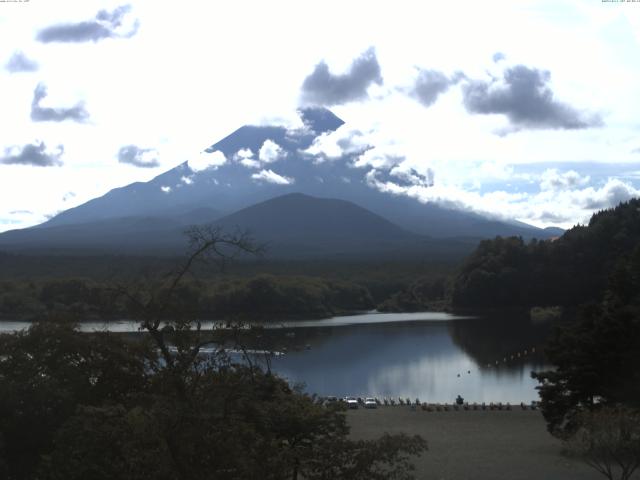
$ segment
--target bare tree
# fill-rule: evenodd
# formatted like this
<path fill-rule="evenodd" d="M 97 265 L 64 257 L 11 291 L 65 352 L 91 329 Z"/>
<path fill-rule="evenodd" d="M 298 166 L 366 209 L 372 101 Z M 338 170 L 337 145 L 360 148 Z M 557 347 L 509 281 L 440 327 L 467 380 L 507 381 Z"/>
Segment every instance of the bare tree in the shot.
<path fill-rule="evenodd" d="M 574 435 L 567 440 L 566 445 L 568 452 L 581 458 L 588 465 L 610 480 L 628 480 L 640 466 L 640 412 L 624 407 L 604 407 L 597 410 L 583 413 L 580 417 L 580 427 Z"/>
<path fill-rule="evenodd" d="M 237 231 L 233 233 L 226 233 L 218 226 L 194 226 L 185 232 L 189 245 L 186 257 L 176 268 L 154 282 L 146 282 L 136 288 L 129 286 L 119 285 L 115 288 L 117 295 L 125 296 L 131 316 L 140 322 L 140 330 L 148 332 L 159 351 L 165 370 L 174 371 L 177 379 L 181 379 L 187 370 L 197 366 L 197 357 L 203 347 L 215 342 L 212 332 L 204 336 L 196 305 L 189 302 L 185 284 L 187 278 L 194 275 L 194 269 L 198 263 L 213 263 L 218 269 L 224 269 L 227 263 L 241 255 L 261 255 L 265 247 L 255 243 L 246 231 Z M 179 385 L 179 389 L 185 388 Z"/>

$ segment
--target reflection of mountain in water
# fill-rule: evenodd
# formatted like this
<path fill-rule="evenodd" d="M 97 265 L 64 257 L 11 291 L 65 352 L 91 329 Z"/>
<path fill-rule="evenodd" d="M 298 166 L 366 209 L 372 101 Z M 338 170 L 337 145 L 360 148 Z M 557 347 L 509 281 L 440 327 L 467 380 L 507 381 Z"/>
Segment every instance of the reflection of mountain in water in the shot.
<path fill-rule="evenodd" d="M 514 403 L 536 399 L 535 383 L 530 377 L 530 371 L 542 362 L 532 358 L 506 368 L 494 369 L 482 368 L 475 357 L 459 346 L 453 336 L 468 338 L 483 324 L 490 332 L 493 328 L 491 320 L 476 319 L 445 322 L 420 322 L 356 325 L 324 328 L 298 328 L 277 332 L 266 332 L 276 346 L 288 341 L 303 348 L 273 359 L 272 368 L 293 383 L 305 383 L 308 391 L 322 395 L 361 395 L 417 397 L 424 401 L 451 402 L 458 393 L 472 402 L 508 401 Z M 486 357 L 494 358 L 503 351 L 505 345 L 520 345 L 522 332 L 511 329 L 501 331 L 503 342 L 486 343 Z"/>
<path fill-rule="evenodd" d="M 486 367 L 489 363 L 493 368 L 497 360 L 501 368 L 511 368 L 524 363 L 544 364 L 543 346 L 553 326 L 549 323 L 539 324 L 533 324 L 528 317 L 513 314 L 487 318 L 457 321 L 448 323 L 449 332 L 454 343 L 461 348 L 481 366 Z M 535 354 L 531 353 L 532 347 L 535 348 Z"/>

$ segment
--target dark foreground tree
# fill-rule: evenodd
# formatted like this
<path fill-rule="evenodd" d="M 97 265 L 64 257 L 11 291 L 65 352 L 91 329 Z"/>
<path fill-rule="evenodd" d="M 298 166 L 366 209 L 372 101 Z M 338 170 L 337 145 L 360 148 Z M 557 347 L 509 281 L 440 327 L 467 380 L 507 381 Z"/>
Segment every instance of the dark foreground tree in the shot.
<path fill-rule="evenodd" d="M 7 335 L 0 335 L 0 457 L 4 457 L 6 478 L 30 478 L 41 457 L 51 450 L 55 433 L 75 412 L 79 405 L 89 406 L 112 403 L 127 402 L 139 393 L 147 390 L 149 386 L 147 366 L 154 353 L 142 343 L 124 343 L 113 334 L 101 333 L 92 335 L 78 333 L 72 324 L 51 321 L 33 325 L 28 331 Z"/>
<path fill-rule="evenodd" d="M 182 291 L 183 279 L 192 272 L 195 262 L 212 253 L 214 261 L 224 259 L 236 253 L 255 251 L 245 237 L 229 237 L 216 230 L 198 231 L 193 236 L 192 253 L 181 267 L 166 277 L 134 291 L 119 289 L 113 291 L 127 298 L 131 316 L 140 320 L 142 334 L 128 339 L 109 334 L 84 335 L 67 324 L 52 322 L 34 326 L 28 331 L 0 337 L 0 473 L 10 480 L 37 479 L 61 480 L 102 479 L 144 480 L 149 479 L 317 479 L 412 478 L 410 456 L 423 453 L 427 445 L 420 437 L 386 436 L 376 441 L 351 441 L 343 410 L 325 407 L 250 361 L 233 362 L 221 348 L 203 352 L 203 347 L 219 341 L 220 329 L 205 333 L 189 307 L 188 292 Z"/>
<path fill-rule="evenodd" d="M 610 480 L 628 480 L 640 466 L 640 414 L 636 411 L 626 408 L 605 408 L 580 414 L 580 428 L 570 438 L 566 443 L 568 453 L 580 457 L 588 465 Z"/>
<path fill-rule="evenodd" d="M 560 329 L 548 345 L 545 353 L 556 369 L 532 374 L 540 381 L 539 389 L 543 413 L 551 433 L 561 438 L 566 438 L 574 433 L 579 427 L 582 412 L 589 411 L 603 407 L 623 405 L 631 408 L 640 409 L 640 303 L 640 247 L 636 247 L 632 256 L 623 259 L 611 275 L 604 303 L 583 308 L 576 322 Z"/>

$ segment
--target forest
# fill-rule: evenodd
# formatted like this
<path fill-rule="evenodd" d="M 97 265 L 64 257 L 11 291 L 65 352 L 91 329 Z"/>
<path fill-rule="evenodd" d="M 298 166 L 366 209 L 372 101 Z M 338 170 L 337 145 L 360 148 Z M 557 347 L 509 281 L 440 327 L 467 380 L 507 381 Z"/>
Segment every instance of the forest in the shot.
<path fill-rule="evenodd" d="M 621 289 L 630 284 L 625 277 L 629 262 L 637 262 L 640 257 L 640 200 L 636 199 L 621 204 L 612 209 L 601 211 L 593 215 L 588 225 L 574 227 L 555 240 L 524 242 L 520 237 L 500 238 L 482 241 L 477 248 L 463 263 L 453 281 L 451 289 L 451 302 L 454 307 L 471 308 L 553 306 L 577 306 L 586 302 L 602 300 L 610 280 L 618 282 Z"/>

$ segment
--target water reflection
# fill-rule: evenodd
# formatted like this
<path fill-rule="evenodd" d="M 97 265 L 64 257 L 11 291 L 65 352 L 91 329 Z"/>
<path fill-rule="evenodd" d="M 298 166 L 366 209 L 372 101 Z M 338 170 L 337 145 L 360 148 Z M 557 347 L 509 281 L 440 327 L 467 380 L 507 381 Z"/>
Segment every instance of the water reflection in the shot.
<path fill-rule="evenodd" d="M 522 346 L 538 343 L 543 334 L 538 327 L 519 321 L 517 327 L 501 329 L 501 320 L 485 319 L 472 319 L 447 322 L 421 322 L 382 324 L 350 325 L 337 328 L 291 329 L 300 345 L 306 345 L 305 349 L 294 351 L 273 360 L 272 368 L 291 381 L 305 383 L 307 391 L 325 395 L 351 395 L 400 396 L 432 402 L 451 402 L 459 394 L 472 403 L 498 401 L 515 403 L 537 400 L 536 382 L 530 378 L 530 371 L 547 368 L 540 354 L 524 356 Z M 502 361 L 506 352 L 514 352 L 514 360 Z M 521 355 L 519 359 L 515 354 L 519 348 Z M 499 366 L 494 364 L 499 357 Z"/>

